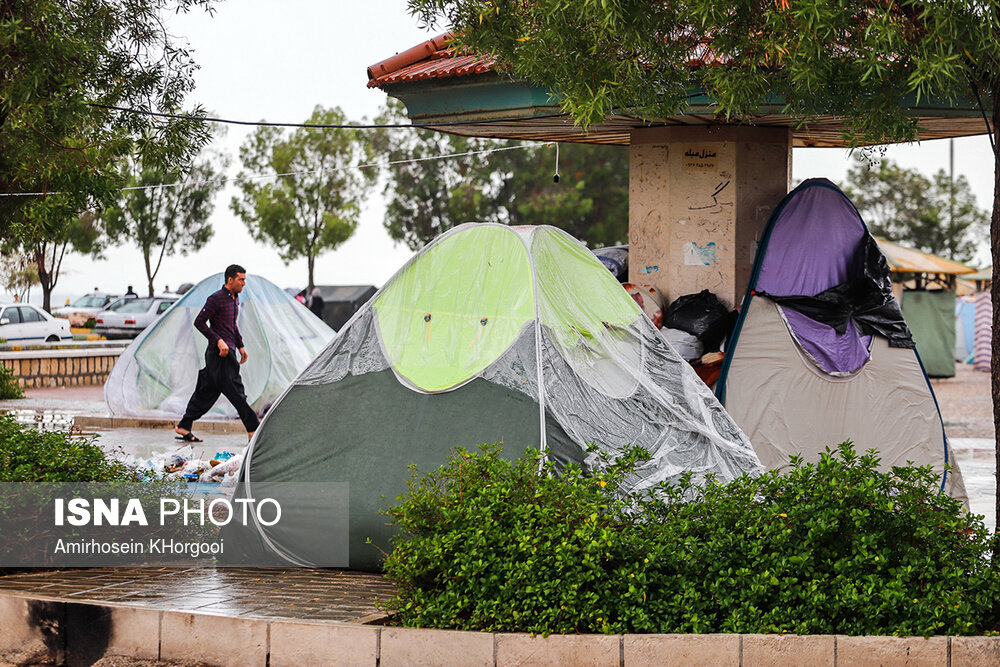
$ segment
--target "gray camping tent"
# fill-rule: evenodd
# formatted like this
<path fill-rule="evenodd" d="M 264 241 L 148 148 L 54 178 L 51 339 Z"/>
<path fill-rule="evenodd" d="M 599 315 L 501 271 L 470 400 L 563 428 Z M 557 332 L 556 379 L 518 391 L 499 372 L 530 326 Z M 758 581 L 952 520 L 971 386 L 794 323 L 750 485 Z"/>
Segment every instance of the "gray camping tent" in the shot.
<path fill-rule="evenodd" d="M 324 303 L 322 318 L 326 324 L 338 332 L 362 306 L 369 301 L 376 291 L 375 287 L 371 285 L 341 285 L 337 286 L 323 285 L 317 285 Z"/>
<path fill-rule="evenodd" d="M 878 449 L 884 468 L 913 462 L 932 466 L 940 475 L 943 490 L 965 500 L 963 480 L 947 441 L 936 400 L 891 289 L 889 266 L 853 205 L 835 185 L 824 179 L 807 180 L 785 198 L 772 215 L 761 241 L 736 329 L 727 345 L 727 357 L 715 390 L 726 409 L 750 439 L 762 462 L 770 468 L 783 467 L 794 454 L 813 461 L 826 449 L 850 438 L 859 450 Z"/>
<path fill-rule="evenodd" d="M 282 482 L 342 485 L 310 499 L 299 496 L 283 506 L 281 526 L 257 526 L 260 546 L 293 563 L 377 569 L 392 532 L 379 512 L 405 491 L 411 463 L 426 472 L 443 465 L 453 448 L 503 441 L 505 457 L 515 458 L 527 448 L 545 448 L 557 463 L 594 464 L 589 442 L 614 455 L 630 444 L 644 447 L 652 456 L 630 483 L 640 490 L 690 471 L 699 478 L 712 473 L 724 480 L 761 468 L 748 442 L 690 366 L 675 353 L 614 278 L 584 246 L 556 228 L 471 224 L 455 228 L 425 247 L 343 328 L 335 340 L 306 368 L 268 414 L 248 450 L 241 475 L 247 494 L 283 494 Z M 350 562 L 336 562 L 348 550 Z M 349 503 L 349 522 L 342 522 Z"/>

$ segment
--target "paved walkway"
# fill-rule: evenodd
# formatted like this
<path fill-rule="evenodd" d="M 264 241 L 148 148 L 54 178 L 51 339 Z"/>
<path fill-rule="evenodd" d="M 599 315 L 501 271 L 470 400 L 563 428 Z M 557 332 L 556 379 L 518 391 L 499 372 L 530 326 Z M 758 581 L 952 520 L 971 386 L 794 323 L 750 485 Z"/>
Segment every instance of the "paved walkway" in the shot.
<path fill-rule="evenodd" d="M 107 451 L 122 451 L 143 461 L 156 453 L 173 452 L 186 446 L 173 438 L 173 420 L 111 420 L 101 386 L 26 388 L 24 399 L 0 400 L 0 412 L 13 413 L 20 423 L 35 425 L 45 430 L 69 430 L 75 427 L 78 432 L 97 435 L 99 444 Z M 245 430 L 239 420 L 197 421 L 194 429 L 205 442 L 196 446 L 192 454 L 198 458 L 210 458 L 215 451 L 242 451 L 247 443 Z"/>
<path fill-rule="evenodd" d="M 376 605 L 377 600 L 386 601 L 393 595 L 393 585 L 380 575 L 338 570 L 245 568 L 93 568 L 16 574 L 0 577 L 0 590 L 34 598 L 46 598 L 80 602 L 103 602 L 152 609 L 218 614 L 230 617 L 266 619 L 302 619 L 349 622 L 370 622 L 382 616 Z"/>

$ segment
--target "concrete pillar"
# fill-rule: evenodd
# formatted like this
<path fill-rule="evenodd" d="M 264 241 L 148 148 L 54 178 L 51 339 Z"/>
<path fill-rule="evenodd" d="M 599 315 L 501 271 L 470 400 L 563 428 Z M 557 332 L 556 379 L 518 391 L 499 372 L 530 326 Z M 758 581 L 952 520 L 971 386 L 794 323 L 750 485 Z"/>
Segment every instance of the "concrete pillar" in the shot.
<path fill-rule="evenodd" d="M 727 306 L 738 306 L 747 287 L 758 240 L 771 212 L 791 187 L 792 131 L 788 128 L 714 126 L 706 127 L 668 127 L 633 130 L 630 149 L 629 280 L 634 283 L 655 285 L 663 294 L 666 305 L 677 297 L 707 289 L 716 294 Z"/>

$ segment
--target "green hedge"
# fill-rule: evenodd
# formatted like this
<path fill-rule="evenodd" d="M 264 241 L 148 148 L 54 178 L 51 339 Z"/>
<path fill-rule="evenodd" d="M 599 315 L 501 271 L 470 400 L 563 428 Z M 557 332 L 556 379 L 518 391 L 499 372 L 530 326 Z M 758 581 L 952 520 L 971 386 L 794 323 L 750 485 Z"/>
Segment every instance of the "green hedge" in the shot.
<path fill-rule="evenodd" d="M 705 633 L 894 634 L 898 635 L 977 634 L 997 630 L 998 575 L 988 566 L 992 540 L 979 518 L 965 513 L 960 502 L 939 493 L 939 477 L 928 468 L 905 467 L 881 474 L 875 454 L 858 455 L 847 442 L 812 465 L 796 459 L 789 470 L 698 487 L 688 480 L 634 497 L 619 491 L 641 452 L 589 476 L 574 468 L 559 472 L 530 452 L 511 464 L 502 459 L 495 444 L 475 453 L 460 451 L 447 465 L 429 475 L 414 475 L 409 491 L 388 514 L 401 533 L 384 569 L 398 585 L 398 595 L 387 605 L 405 626 L 534 633 Z"/>
<path fill-rule="evenodd" d="M 0 400 L 7 399 L 15 399 L 23 397 L 23 391 L 19 383 L 17 378 L 10 369 L 0 366 Z"/>
<path fill-rule="evenodd" d="M 134 469 L 118 461 L 108 458 L 105 453 L 96 443 L 94 439 L 61 432 L 45 432 L 30 428 L 22 428 L 11 415 L 0 415 L 0 482 L 103 482 L 134 481 L 140 478 Z"/>

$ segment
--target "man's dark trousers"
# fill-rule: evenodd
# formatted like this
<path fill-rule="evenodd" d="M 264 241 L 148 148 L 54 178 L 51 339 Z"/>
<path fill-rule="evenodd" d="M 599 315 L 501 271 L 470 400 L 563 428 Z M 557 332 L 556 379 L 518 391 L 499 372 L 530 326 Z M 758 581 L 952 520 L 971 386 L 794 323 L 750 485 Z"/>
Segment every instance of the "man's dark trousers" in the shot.
<path fill-rule="evenodd" d="M 231 349 L 227 357 L 221 357 L 216 350 L 208 348 L 205 355 L 206 365 L 199 372 L 195 391 L 188 403 L 184 416 L 178 423 L 178 428 L 190 431 L 194 422 L 210 410 L 221 394 L 225 396 L 236 409 L 247 431 L 252 432 L 257 430 L 259 422 L 256 414 L 247 401 L 243 384 L 240 375 L 239 352 Z"/>

